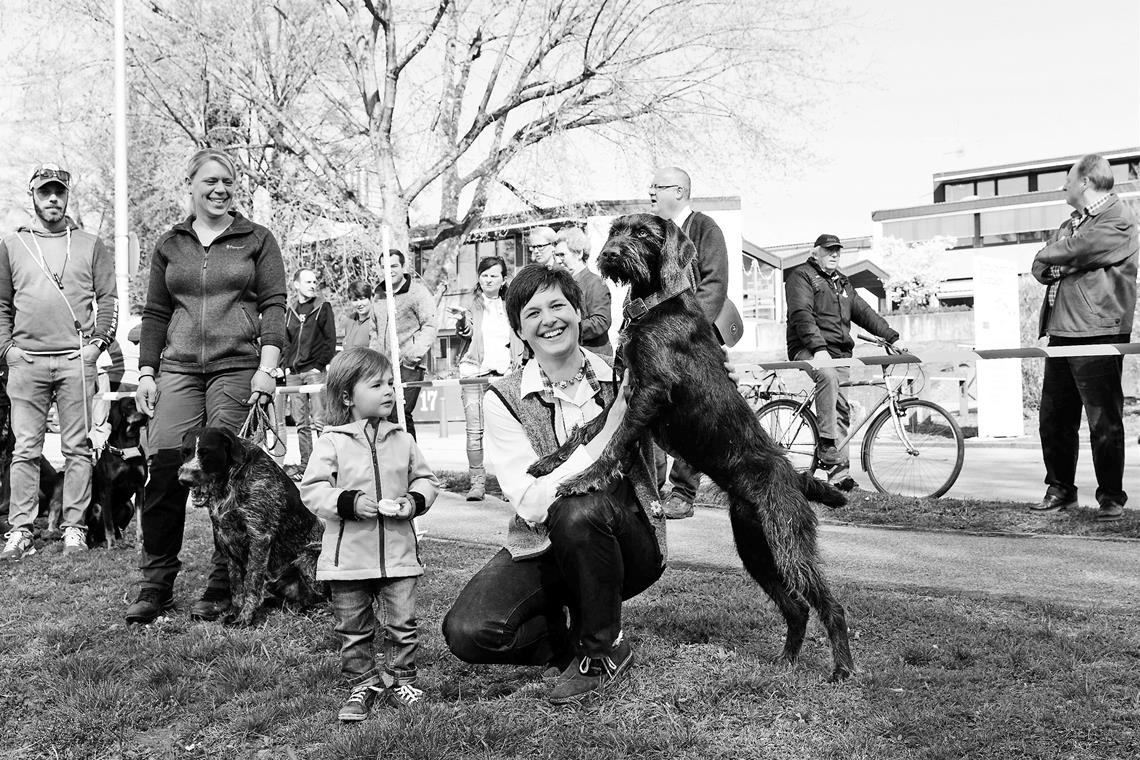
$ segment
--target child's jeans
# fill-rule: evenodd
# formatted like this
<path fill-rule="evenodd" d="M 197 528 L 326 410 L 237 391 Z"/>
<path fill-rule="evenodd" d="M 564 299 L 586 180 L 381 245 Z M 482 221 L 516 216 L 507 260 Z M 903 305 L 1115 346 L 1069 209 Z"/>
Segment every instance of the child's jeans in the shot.
<path fill-rule="evenodd" d="M 378 629 L 382 631 L 385 666 L 383 681 L 386 686 L 414 683 L 417 675 L 415 657 L 418 641 L 418 623 L 415 616 L 417 576 L 407 577 L 330 581 L 333 614 L 336 622 L 334 629 L 341 641 L 341 670 L 351 686 L 382 680 L 374 656 L 374 642 Z M 375 598 L 382 617 L 379 624 L 373 607 Z"/>

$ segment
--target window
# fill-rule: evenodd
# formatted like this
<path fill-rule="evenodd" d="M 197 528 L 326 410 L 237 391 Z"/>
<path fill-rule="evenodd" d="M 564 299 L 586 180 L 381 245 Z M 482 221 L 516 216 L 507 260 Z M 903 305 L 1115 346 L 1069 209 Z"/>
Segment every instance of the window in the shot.
<path fill-rule="evenodd" d="M 948 202 L 960 201 L 974 194 L 974 187 L 972 182 L 968 183 L 962 183 L 950 184 L 945 186 L 945 201 Z"/>
<path fill-rule="evenodd" d="M 1112 164 L 1111 167 L 1115 182 L 1116 184 L 1138 180 L 1138 170 L 1140 166 L 1137 161 L 1125 162 L 1127 163 Z"/>
<path fill-rule="evenodd" d="M 774 322 L 780 319 L 777 279 L 777 269 L 747 254 L 743 256 L 745 312 L 743 316 L 765 322 Z"/>
<path fill-rule="evenodd" d="M 978 180 L 975 185 L 975 194 L 980 198 L 986 198 L 996 196 L 995 180 L 987 179 L 987 180 Z"/>
<path fill-rule="evenodd" d="M 469 290 L 473 288 L 476 280 L 477 250 L 477 244 L 468 242 L 462 245 L 457 255 L 456 274 L 457 285 L 460 290 Z"/>
<path fill-rule="evenodd" d="M 1037 192 L 1043 192 L 1060 191 L 1065 181 L 1067 175 L 1067 171 L 1052 171 L 1037 174 Z"/>
<path fill-rule="evenodd" d="M 1029 192 L 1029 186 L 1028 175 L 1022 176 L 999 178 L 997 181 L 997 195 L 1004 196 L 1027 193 Z"/>

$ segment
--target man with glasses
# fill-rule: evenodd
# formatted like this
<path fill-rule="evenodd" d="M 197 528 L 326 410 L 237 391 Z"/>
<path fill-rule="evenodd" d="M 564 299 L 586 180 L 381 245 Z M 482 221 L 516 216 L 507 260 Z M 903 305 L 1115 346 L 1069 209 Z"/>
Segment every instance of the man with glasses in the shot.
<path fill-rule="evenodd" d="M 707 215 L 691 209 L 691 183 L 689 175 L 679 167 L 662 167 L 655 172 L 649 190 L 649 194 L 652 212 L 662 218 L 672 220 L 695 245 L 697 254 L 696 264 L 697 276 L 696 298 L 709 321 L 714 323 L 724 307 L 727 296 L 729 269 L 727 249 L 723 233 L 715 221 Z M 681 519 L 693 516 L 693 504 L 700 481 L 700 474 L 681 459 L 675 459 L 669 477 L 672 488 L 664 508 L 667 519 Z"/>
<path fill-rule="evenodd" d="M 531 229 L 528 237 L 530 256 L 532 262 L 551 268 L 555 265 L 554 254 L 557 241 L 557 236 L 554 230 L 547 226 L 540 226 Z"/>
<path fill-rule="evenodd" d="M 115 338 L 117 312 L 114 256 L 96 235 L 82 230 L 66 215 L 71 175 L 54 164 L 42 164 L 33 171 L 28 185 L 36 217 L 0 242 L 0 352 L 9 367 L 7 391 L 11 401 L 11 422 L 15 443 L 10 472 L 11 500 L 8 531 L 0 560 L 18 560 L 35 552 L 32 529 L 38 508 L 39 465 L 49 407 L 54 399 L 59 417 L 62 453 L 64 457 L 62 523 L 65 555 L 87 549 L 84 513 L 91 500 L 92 454 L 88 436 L 92 426 L 90 406 L 96 386 L 96 360 Z"/>
<path fill-rule="evenodd" d="M 800 361 L 851 357 L 854 344 L 850 328 L 852 322 L 889 343 L 894 343 L 900 335 L 856 293 L 850 281 L 838 268 L 842 245 L 838 236 L 823 233 L 817 238 L 808 261 L 788 272 L 785 281 L 787 312 L 787 341 L 789 359 Z M 816 384 L 817 393 L 815 401 L 819 427 L 818 453 L 820 466 L 827 470 L 830 482 L 843 490 L 849 490 L 857 486 L 849 472 L 849 446 L 837 447 L 836 443 L 846 437 L 850 419 L 850 407 L 841 384 L 849 379 L 850 367 L 822 367 L 807 371 Z"/>

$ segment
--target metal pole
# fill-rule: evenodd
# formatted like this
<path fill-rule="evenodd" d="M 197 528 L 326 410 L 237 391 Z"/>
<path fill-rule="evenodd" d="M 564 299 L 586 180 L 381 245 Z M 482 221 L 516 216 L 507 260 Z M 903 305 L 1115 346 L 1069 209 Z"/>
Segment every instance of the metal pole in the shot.
<path fill-rule="evenodd" d="M 118 325 L 125 325 L 129 316 L 129 247 L 127 137 L 127 103 L 124 0 L 113 0 L 114 20 L 114 229 L 118 315 Z"/>
<path fill-rule="evenodd" d="M 389 337 L 389 357 L 393 366 L 393 372 L 395 384 L 397 418 L 400 426 L 406 428 L 406 424 L 404 404 L 404 387 L 401 375 L 401 369 L 399 349 L 399 340 L 396 328 L 396 316 L 393 287 L 388 262 L 390 243 L 389 231 L 387 225 L 381 225 L 381 237 L 382 251 L 381 260 L 384 276 L 386 295 L 387 320 Z M 405 277 L 409 276 L 405 270 Z"/>

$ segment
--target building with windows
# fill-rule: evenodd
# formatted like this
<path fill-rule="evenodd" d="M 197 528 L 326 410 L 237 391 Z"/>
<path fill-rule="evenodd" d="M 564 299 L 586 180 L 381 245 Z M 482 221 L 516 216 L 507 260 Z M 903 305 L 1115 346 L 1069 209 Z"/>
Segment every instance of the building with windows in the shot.
<path fill-rule="evenodd" d="M 910 243 L 928 240 L 937 236 L 949 236 L 955 241 L 947 258 L 939 299 L 946 304 L 972 304 L 974 253 L 984 248 L 986 257 L 1008 258 L 1016 263 L 1020 272 L 1028 272 L 1034 256 L 1072 211 L 1066 204 L 1061 189 L 1068 169 L 1082 157 L 1077 155 L 1057 158 L 939 173 L 933 175 L 933 202 L 927 205 L 874 211 L 871 218 L 876 224 L 874 239 L 895 238 Z M 1100 153 L 1110 162 L 1115 178 L 1115 192 L 1140 211 L 1140 147 Z"/>

